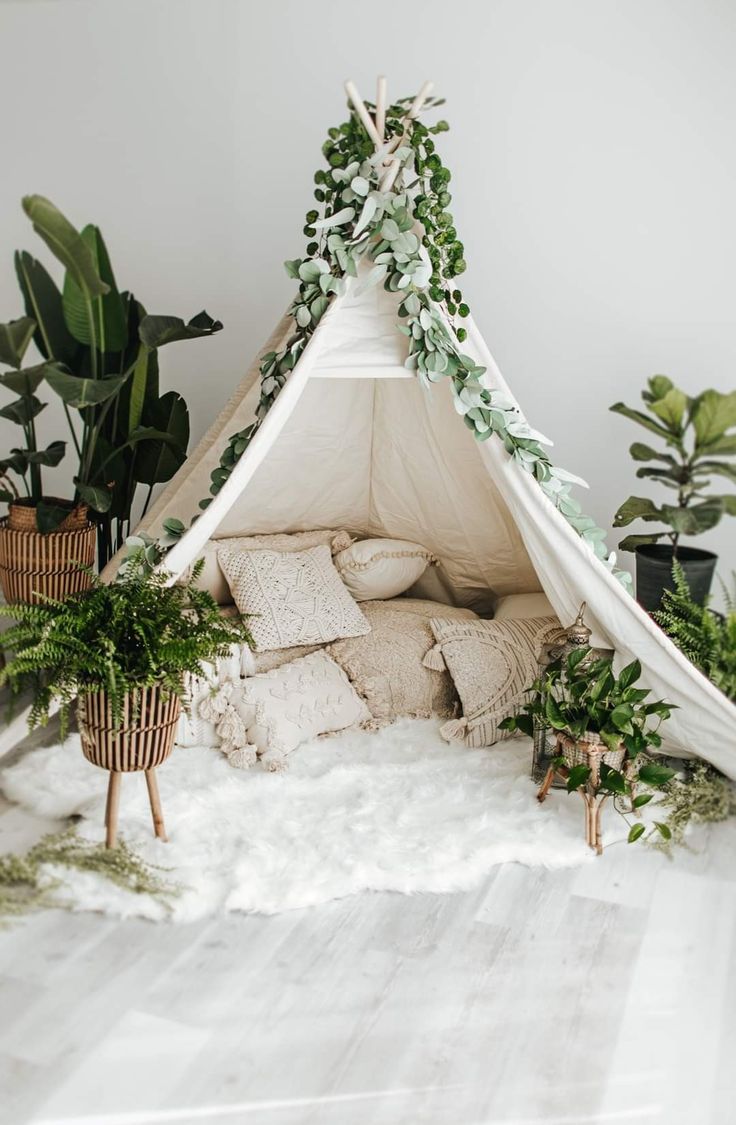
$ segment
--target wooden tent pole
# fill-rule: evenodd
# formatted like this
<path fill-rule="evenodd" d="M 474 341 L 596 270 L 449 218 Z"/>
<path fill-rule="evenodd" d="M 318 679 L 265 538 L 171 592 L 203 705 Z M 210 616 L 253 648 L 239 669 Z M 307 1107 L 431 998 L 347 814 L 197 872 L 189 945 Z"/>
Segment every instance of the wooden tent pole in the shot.
<path fill-rule="evenodd" d="M 398 160 L 391 159 L 391 154 L 403 144 L 407 136 L 406 129 L 400 134 L 395 135 L 386 148 L 386 157 L 385 162 L 388 166 L 380 185 L 380 191 L 387 191 L 391 189 L 398 173 L 400 165 Z M 416 96 L 405 116 L 405 120 L 410 121 L 417 117 L 434 87 L 433 81 L 427 80 L 423 84 Z"/>
<path fill-rule="evenodd" d="M 427 79 L 424 83 L 417 94 L 409 110 L 406 115 L 406 119 L 413 119 L 417 117 L 427 99 L 431 93 L 434 87 L 433 81 Z"/>
<path fill-rule="evenodd" d="M 376 108 L 375 113 L 375 126 L 379 139 L 379 143 L 383 145 L 385 130 L 386 96 L 387 90 L 386 76 L 380 75 L 377 80 Z"/>
<path fill-rule="evenodd" d="M 373 120 L 369 114 L 363 101 L 357 89 L 351 80 L 345 81 L 345 89 L 349 99 L 366 130 L 369 136 L 376 146 L 379 148 L 382 142 Z"/>

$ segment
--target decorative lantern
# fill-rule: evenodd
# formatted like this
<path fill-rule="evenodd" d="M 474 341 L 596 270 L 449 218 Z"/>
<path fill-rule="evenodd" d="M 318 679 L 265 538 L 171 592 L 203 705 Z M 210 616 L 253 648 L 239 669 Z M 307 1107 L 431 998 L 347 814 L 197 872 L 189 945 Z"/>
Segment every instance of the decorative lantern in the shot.
<path fill-rule="evenodd" d="M 591 631 L 583 621 L 587 603 L 583 602 L 573 624 L 562 630 L 549 642 L 542 646 L 539 659 L 539 674 L 542 675 L 547 665 L 559 660 L 564 662 L 570 654 L 581 649 L 589 648 L 588 655 L 584 657 L 579 666 L 582 669 L 600 659 L 608 659 L 614 657 L 614 650 L 590 647 Z M 548 729 L 542 722 L 535 721 L 531 778 L 535 783 L 540 784 L 546 775 L 550 760 L 554 755 L 554 743 L 548 739 L 547 733 Z M 564 783 L 560 781 L 554 781 L 554 788 L 562 788 Z"/>

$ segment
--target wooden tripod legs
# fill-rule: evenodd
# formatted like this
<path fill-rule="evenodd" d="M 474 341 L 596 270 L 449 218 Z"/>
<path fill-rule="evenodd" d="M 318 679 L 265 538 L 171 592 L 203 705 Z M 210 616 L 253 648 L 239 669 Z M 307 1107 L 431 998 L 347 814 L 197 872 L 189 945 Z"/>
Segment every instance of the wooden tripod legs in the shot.
<path fill-rule="evenodd" d="M 121 779 L 122 775 L 120 771 L 110 771 L 105 814 L 106 840 L 106 848 L 113 848 L 116 843 Z M 155 836 L 163 841 L 167 840 L 159 792 L 154 769 L 144 770 L 151 811 Z"/>

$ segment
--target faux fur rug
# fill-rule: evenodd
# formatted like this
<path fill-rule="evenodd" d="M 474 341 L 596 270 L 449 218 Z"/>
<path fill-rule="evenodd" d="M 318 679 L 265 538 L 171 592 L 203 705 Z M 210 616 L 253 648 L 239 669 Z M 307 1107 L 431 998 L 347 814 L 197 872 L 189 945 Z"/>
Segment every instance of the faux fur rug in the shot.
<path fill-rule="evenodd" d="M 377 732 L 354 731 L 305 744 L 289 758 L 290 770 L 281 774 L 234 770 L 216 749 L 178 749 L 157 772 L 169 843 L 153 840 L 144 776 L 135 773 L 122 778 L 120 833 L 141 856 L 168 869 L 167 878 L 184 888 L 171 907 L 174 921 L 188 921 L 223 911 L 254 911 L 268 914 L 309 906 L 364 891 L 450 892 L 473 888 L 494 865 L 512 861 L 555 868 L 580 864 L 593 858 L 583 839 L 582 798 L 556 791 L 539 807 L 529 773 L 531 750 L 528 740 L 504 742 L 492 750 L 467 750 L 441 741 L 435 720 L 404 720 Z M 80 835 L 101 841 L 107 776 L 83 758 L 76 735 L 63 745 L 35 750 L 0 775 L 0 786 L 8 798 L 37 814 L 54 818 L 81 815 Z M 168 915 L 165 906 L 151 898 L 122 891 L 94 874 L 64 871 L 63 894 L 73 908 L 159 919 Z M 606 809 L 607 843 L 625 837 L 622 819 Z"/>

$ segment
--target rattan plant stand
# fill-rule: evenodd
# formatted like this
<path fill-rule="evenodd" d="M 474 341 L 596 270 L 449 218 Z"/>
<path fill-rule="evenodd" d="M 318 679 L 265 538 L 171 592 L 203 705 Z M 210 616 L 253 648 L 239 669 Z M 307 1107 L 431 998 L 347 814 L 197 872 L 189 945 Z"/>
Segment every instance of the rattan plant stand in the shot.
<path fill-rule="evenodd" d="M 585 828 L 586 844 L 599 855 L 603 852 L 601 821 L 602 810 L 610 794 L 600 792 L 600 770 L 603 763 L 614 769 L 623 770 L 629 783 L 633 810 L 634 786 L 624 746 L 611 752 L 595 733 L 589 732 L 584 740 L 577 741 L 558 734 L 557 741 L 557 756 L 565 759 L 564 763 L 550 764 L 536 798 L 541 803 L 545 800 L 556 777 L 566 783 L 574 766 L 585 765 L 591 770 L 588 780 L 577 788 L 583 799 L 585 810 Z"/>
<path fill-rule="evenodd" d="M 173 748 L 181 707 L 178 695 L 164 695 L 158 684 L 128 693 L 123 700 L 121 721 L 115 724 L 107 693 L 101 692 L 80 696 L 77 705 L 77 715 L 83 754 L 93 764 L 110 772 L 105 813 L 106 847 L 111 848 L 116 845 L 121 781 L 124 772 L 144 772 L 151 811 L 154 835 L 165 842 L 167 838 L 155 769 L 168 758 Z"/>

